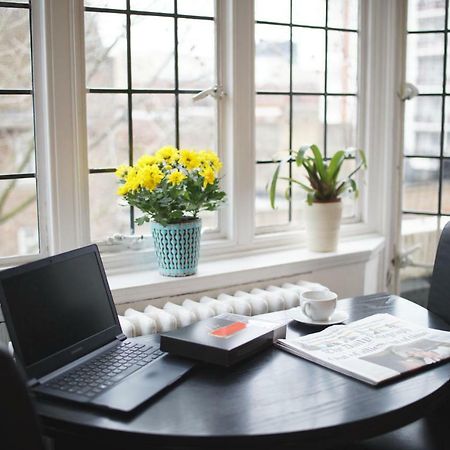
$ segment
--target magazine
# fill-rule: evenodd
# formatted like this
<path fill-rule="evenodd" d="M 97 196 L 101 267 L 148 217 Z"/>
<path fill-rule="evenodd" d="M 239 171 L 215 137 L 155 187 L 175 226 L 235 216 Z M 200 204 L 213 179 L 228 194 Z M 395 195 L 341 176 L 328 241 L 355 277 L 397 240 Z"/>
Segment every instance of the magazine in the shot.
<path fill-rule="evenodd" d="M 279 348 L 309 360 L 371 384 L 375 385 L 428 365 L 450 358 L 450 332 L 422 327 L 388 314 L 376 314 L 346 325 L 336 325 L 319 332 L 296 338 L 278 339 L 275 344 Z"/>

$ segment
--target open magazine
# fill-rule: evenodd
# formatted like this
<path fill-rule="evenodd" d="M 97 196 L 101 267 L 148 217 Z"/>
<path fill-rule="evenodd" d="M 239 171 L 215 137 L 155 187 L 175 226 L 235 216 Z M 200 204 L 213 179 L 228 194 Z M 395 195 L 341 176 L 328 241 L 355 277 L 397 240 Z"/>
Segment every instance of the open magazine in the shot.
<path fill-rule="evenodd" d="M 345 374 L 375 385 L 398 376 L 404 373 L 450 358 L 450 332 L 422 327 L 388 314 L 376 314 L 346 325 L 336 325 L 319 332 L 300 337 L 287 339 L 278 339 L 275 344 L 279 348 Z"/>

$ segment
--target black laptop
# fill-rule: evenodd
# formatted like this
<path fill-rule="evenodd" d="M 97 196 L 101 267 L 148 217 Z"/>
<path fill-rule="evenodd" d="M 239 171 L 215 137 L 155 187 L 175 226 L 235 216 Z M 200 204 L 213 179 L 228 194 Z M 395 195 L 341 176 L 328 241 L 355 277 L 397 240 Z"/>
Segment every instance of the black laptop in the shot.
<path fill-rule="evenodd" d="M 24 367 L 30 388 L 37 393 L 120 411 L 130 411 L 179 379 L 193 367 L 193 362 L 161 352 L 156 339 L 152 336 L 127 339 L 122 332 L 97 246 L 92 245 L 0 272 L 0 302 L 16 357 Z"/>

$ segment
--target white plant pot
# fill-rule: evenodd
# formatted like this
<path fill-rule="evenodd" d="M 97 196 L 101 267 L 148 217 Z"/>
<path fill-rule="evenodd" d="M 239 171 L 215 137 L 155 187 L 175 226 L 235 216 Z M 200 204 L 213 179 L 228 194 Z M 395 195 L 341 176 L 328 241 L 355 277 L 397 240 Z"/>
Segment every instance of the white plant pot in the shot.
<path fill-rule="evenodd" d="M 307 244 L 307 248 L 312 251 L 321 252 L 332 252 L 337 250 L 339 232 L 342 214 L 342 204 L 340 200 L 336 202 L 322 203 L 314 203 L 311 205 L 305 204 L 304 213 L 306 229 Z"/>

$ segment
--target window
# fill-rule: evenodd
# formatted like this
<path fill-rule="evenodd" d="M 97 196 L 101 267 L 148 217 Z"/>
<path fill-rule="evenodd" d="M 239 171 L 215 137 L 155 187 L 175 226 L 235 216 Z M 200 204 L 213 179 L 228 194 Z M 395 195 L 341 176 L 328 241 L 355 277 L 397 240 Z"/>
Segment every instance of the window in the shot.
<path fill-rule="evenodd" d="M 88 144 L 91 240 L 102 241 L 116 233 L 127 234 L 149 234 L 149 226 L 136 227 L 134 220 L 140 211 L 124 206 L 118 207 L 117 186 L 114 171 L 119 164 L 133 164 L 143 153 L 152 153 L 162 146 L 173 145 L 179 148 L 210 148 L 218 151 L 216 102 L 210 96 L 195 103 L 192 96 L 217 84 L 216 70 L 214 0 L 191 1 L 186 0 L 160 1 L 118 0 L 114 1 L 85 0 L 85 39 L 87 102 Z M 218 213 L 202 215 L 204 228 L 218 229 Z"/>
<path fill-rule="evenodd" d="M 256 0 L 255 51 L 256 117 L 256 227 L 278 226 L 298 223 L 300 206 L 305 196 L 295 187 L 287 186 L 287 191 L 291 191 L 290 201 L 284 199 L 286 186 L 279 183 L 277 210 L 271 210 L 267 198 L 266 186 L 275 168 L 274 155 L 278 152 L 297 149 L 302 145 L 316 143 L 329 158 L 339 149 L 357 146 L 357 123 L 358 9 L 358 0 L 322 0 L 311 2 L 300 0 L 284 0 L 277 2 L 266 0 Z M 344 205 L 344 217 L 350 217 L 355 214 L 353 201 L 346 201 Z M 295 164 L 289 163 L 283 176 L 292 176 Z M 351 171 L 355 162 L 347 161 L 345 170 Z"/>
<path fill-rule="evenodd" d="M 0 28 L 1 32 L 0 47 L 0 237 L 0 258 L 21 255 L 29 255 L 39 253 L 39 247 L 35 155 L 32 66 L 31 61 L 31 6 L 29 2 L 21 0 L 10 4 L 2 2 L 0 8 Z"/>

